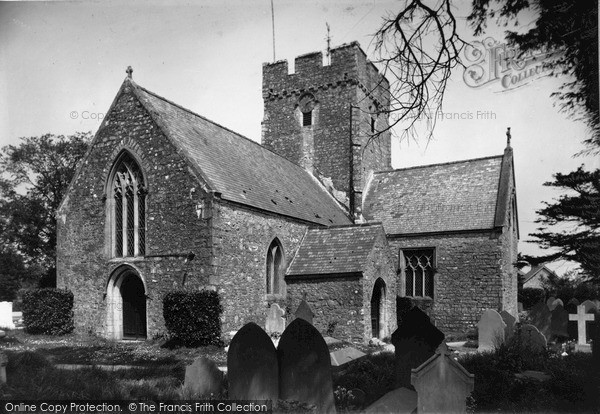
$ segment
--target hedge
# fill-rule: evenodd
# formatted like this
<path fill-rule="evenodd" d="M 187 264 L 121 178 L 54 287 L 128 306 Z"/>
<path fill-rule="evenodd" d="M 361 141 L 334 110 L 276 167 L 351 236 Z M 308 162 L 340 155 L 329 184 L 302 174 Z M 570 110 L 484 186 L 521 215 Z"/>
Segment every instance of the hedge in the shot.
<path fill-rule="evenodd" d="M 166 294 L 163 299 L 163 315 L 169 335 L 172 339 L 186 346 L 221 345 L 221 323 L 220 318 L 223 310 L 217 292 L 204 290 L 195 292 L 183 291 L 173 291 Z"/>
<path fill-rule="evenodd" d="M 546 298 L 546 294 L 544 289 L 540 288 L 522 288 L 518 293 L 518 301 L 522 303 L 524 309 L 529 309 L 536 305 L 539 302 L 544 302 Z"/>
<path fill-rule="evenodd" d="M 73 315 L 73 304 L 74 298 L 72 292 L 66 289 L 46 288 L 28 291 L 24 294 L 22 303 L 23 321 L 26 332 L 32 334 L 61 335 L 69 333 L 74 330 Z"/>

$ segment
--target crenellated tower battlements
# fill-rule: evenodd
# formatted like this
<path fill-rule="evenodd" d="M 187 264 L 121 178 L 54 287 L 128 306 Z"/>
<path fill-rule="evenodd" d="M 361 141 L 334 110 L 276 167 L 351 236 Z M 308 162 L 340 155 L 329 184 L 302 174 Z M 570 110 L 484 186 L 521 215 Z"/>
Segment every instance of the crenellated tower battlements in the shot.
<path fill-rule="evenodd" d="M 290 74 L 287 60 L 263 64 L 263 85 L 264 113 L 262 142 L 264 146 L 298 164 L 313 173 L 348 210 L 352 217 L 360 221 L 362 194 L 369 172 L 391 169 L 391 149 L 388 114 L 390 102 L 389 82 L 367 58 L 357 41 L 330 49 L 330 65 L 324 65 L 322 52 L 309 53 L 295 58 L 295 72 Z"/>

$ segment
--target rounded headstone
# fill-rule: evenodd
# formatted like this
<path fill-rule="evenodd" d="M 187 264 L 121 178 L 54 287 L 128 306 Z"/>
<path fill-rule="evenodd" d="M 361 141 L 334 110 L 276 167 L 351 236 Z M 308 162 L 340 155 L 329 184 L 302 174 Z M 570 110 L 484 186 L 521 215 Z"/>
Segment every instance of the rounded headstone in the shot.
<path fill-rule="evenodd" d="M 319 331 L 303 318 L 297 318 L 288 325 L 281 337 L 277 350 L 280 372 L 280 400 L 293 400 L 315 406 L 318 413 L 330 413 L 335 412 L 335 408 L 331 370 L 331 361 L 328 348 Z"/>
<path fill-rule="evenodd" d="M 221 372 L 213 361 L 205 357 L 200 357 L 195 360 L 193 364 L 186 367 L 184 387 L 195 396 L 202 397 L 216 397 L 221 394 L 223 387 L 223 373 Z"/>
<path fill-rule="evenodd" d="M 519 335 L 518 340 L 522 346 L 528 349 L 533 352 L 543 352 L 547 345 L 547 341 L 545 335 L 538 330 L 534 325 L 526 324 L 521 327 L 518 334 Z"/>
<path fill-rule="evenodd" d="M 479 341 L 478 351 L 483 352 L 493 350 L 504 343 L 505 337 L 505 330 L 507 326 L 502 317 L 495 309 L 486 309 L 483 313 L 477 325 L 478 329 L 478 343 Z"/>
<path fill-rule="evenodd" d="M 245 325 L 239 330 L 230 343 L 227 355 L 228 378 L 229 386 L 228 393 L 229 399 L 250 400 L 269 400 L 276 401 L 279 397 L 279 378 L 277 352 L 271 339 L 261 327 L 252 322 Z"/>
<path fill-rule="evenodd" d="M 2 330 L 0 330 L 0 338 L 4 338 L 6 336 L 6 332 Z"/>

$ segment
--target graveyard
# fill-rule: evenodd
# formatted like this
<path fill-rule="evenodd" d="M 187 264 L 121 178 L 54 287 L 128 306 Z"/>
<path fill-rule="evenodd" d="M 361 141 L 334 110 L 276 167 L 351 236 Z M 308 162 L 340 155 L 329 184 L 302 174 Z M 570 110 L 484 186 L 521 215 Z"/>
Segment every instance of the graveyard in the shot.
<path fill-rule="evenodd" d="M 476 330 L 461 336 L 446 337 L 417 306 L 401 314 L 397 329 L 390 338 L 365 344 L 344 342 L 323 334 L 312 325 L 310 308 L 304 303 L 292 317 L 282 321 L 278 311 L 264 326 L 248 323 L 221 346 L 170 347 L 164 339 L 141 341 L 113 341 L 81 333 L 56 336 L 26 334 L 16 323 L 4 327 L 0 341 L 0 399 L 183 400 L 210 399 L 271 400 L 276 412 L 418 412 L 599 412 L 598 351 L 590 346 L 598 334 L 598 302 L 570 302 L 566 308 L 552 298 L 521 313 L 519 321 L 508 313 L 487 309 L 482 314 Z"/>

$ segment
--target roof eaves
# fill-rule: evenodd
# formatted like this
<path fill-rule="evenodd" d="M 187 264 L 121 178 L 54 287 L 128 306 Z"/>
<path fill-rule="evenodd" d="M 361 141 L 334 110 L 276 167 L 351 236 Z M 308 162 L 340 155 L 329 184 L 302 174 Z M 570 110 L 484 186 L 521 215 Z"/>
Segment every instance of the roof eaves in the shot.
<path fill-rule="evenodd" d="M 510 181 L 512 170 L 512 148 L 507 147 L 502 158 L 500 173 L 498 184 L 495 215 L 494 218 L 494 227 L 503 227 L 506 222 L 506 216 L 510 208 L 509 204 L 511 195 L 510 190 Z"/>

